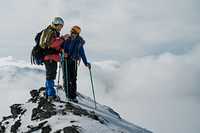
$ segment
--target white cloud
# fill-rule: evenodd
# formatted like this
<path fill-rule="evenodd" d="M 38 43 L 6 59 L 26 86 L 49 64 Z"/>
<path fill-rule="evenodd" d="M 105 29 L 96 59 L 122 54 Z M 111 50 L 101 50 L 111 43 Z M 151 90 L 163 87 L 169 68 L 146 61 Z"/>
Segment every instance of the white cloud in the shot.
<path fill-rule="evenodd" d="M 105 62 L 96 62 L 94 71 L 96 84 L 96 89 L 97 99 L 102 103 L 106 103 L 118 110 L 116 111 L 122 112 L 122 116 L 133 122 L 150 129 L 155 132 L 160 132 L 164 133 L 173 132 L 193 132 L 197 133 L 199 130 L 197 115 L 200 110 L 199 105 L 200 92 L 199 87 L 199 74 L 200 72 L 198 60 L 200 56 L 199 45 L 198 45 L 186 54 L 182 55 L 177 55 L 166 53 L 159 56 L 150 56 L 133 59 L 123 64 L 111 61 Z M 92 96 L 88 86 L 81 85 L 80 90 L 81 91 Z M 82 84 L 85 77 L 80 77 Z M 84 85 L 90 84 L 85 81 L 84 81 Z"/>

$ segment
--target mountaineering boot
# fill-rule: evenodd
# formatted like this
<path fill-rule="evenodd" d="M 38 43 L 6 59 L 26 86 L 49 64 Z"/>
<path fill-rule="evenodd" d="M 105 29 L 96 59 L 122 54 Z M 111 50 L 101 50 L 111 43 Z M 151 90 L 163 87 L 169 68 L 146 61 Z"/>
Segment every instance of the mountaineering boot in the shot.
<path fill-rule="evenodd" d="M 48 102 L 52 102 L 53 100 L 53 96 L 48 96 L 47 98 Z"/>
<path fill-rule="evenodd" d="M 59 102 L 60 100 L 61 99 L 57 96 L 48 96 L 47 100 L 50 102 L 54 102 L 52 101 Z"/>
<path fill-rule="evenodd" d="M 72 99 L 69 100 L 75 103 L 79 103 L 78 102 L 77 98 L 74 98 Z"/>

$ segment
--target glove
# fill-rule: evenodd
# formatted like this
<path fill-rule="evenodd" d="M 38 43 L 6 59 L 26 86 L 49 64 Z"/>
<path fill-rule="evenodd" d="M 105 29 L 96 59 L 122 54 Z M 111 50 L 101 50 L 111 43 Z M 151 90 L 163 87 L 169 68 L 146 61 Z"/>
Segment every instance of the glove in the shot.
<path fill-rule="evenodd" d="M 91 69 L 91 64 L 89 63 L 88 62 L 86 66 L 90 69 Z"/>
<path fill-rule="evenodd" d="M 66 34 L 61 37 L 65 40 L 69 39 L 70 35 L 68 34 Z"/>
<path fill-rule="evenodd" d="M 68 56 L 68 54 L 66 53 L 64 53 L 64 57 L 67 58 Z"/>

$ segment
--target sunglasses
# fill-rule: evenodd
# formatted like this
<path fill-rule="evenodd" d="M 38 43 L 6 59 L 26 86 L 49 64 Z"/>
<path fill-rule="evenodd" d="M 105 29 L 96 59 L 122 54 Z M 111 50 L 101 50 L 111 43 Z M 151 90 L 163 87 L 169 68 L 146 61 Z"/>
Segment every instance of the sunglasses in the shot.
<path fill-rule="evenodd" d="M 78 35 L 78 33 L 76 31 L 72 30 L 71 29 L 71 34 L 75 34 Z"/>
<path fill-rule="evenodd" d="M 71 32 L 71 34 L 78 34 L 75 32 Z"/>

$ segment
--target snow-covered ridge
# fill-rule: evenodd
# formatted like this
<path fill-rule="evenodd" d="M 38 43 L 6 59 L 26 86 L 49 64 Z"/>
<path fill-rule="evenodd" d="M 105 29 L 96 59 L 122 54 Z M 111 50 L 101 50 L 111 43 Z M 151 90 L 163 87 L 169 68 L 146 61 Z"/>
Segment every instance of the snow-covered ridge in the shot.
<path fill-rule="evenodd" d="M 31 93 L 32 98 L 27 102 L 23 104 L 15 104 L 11 106 L 11 115 L 3 117 L 3 119 L 0 123 L 0 133 L 7 133 L 11 132 L 15 133 L 17 132 L 21 133 L 22 132 L 26 133 L 37 132 L 47 133 L 51 132 L 62 133 L 60 132 L 69 133 L 104 133 L 102 132 L 109 133 L 151 133 L 151 132 L 143 128 L 137 126 L 128 122 L 121 118 L 119 114 L 112 109 L 108 107 L 103 105 L 97 104 L 97 109 L 94 109 L 93 100 L 78 93 L 78 98 L 79 104 L 70 102 L 65 99 L 63 90 L 59 88 L 59 95 L 62 101 L 52 102 L 48 102 L 42 94 L 44 93 L 44 88 L 40 88 L 39 90 L 32 90 Z"/>

